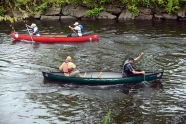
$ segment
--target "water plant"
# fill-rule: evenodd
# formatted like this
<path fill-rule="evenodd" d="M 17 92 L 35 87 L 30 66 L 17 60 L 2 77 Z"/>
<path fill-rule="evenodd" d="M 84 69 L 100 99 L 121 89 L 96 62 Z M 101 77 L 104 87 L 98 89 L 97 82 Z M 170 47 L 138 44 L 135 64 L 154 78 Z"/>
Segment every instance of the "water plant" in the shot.
<path fill-rule="evenodd" d="M 104 117 L 102 121 L 102 124 L 109 124 L 111 120 L 111 116 L 112 112 L 110 108 L 109 110 Z"/>

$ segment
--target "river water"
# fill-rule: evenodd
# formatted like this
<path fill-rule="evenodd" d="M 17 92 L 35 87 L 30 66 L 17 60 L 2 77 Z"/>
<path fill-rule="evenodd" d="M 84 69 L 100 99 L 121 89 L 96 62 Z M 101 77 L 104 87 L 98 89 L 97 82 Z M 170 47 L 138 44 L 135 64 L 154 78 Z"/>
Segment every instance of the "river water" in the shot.
<path fill-rule="evenodd" d="M 12 29 L 9 23 L 0 22 L 0 27 L 0 107 L 0 124 L 72 124 L 99 124 L 103 121 L 109 110 L 111 111 L 110 117 L 110 123 L 117 124 L 179 124 L 186 123 L 186 45 L 186 22 L 167 21 L 161 22 L 142 21 L 126 22 L 104 21 L 81 21 L 88 33 L 99 34 L 101 39 L 97 42 L 90 42 L 78 44 L 40 44 L 24 41 L 15 41 L 9 36 Z M 132 56 L 136 57 L 141 52 L 145 53 L 142 60 L 136 64 L 136 67 L 146 71 L 164 70 L 164 75 L 161 82 L 149 83 L 145 83 L 133 85 L 99 86 L 75 85 L 60 84 L 53 82 L 48 82 L 43 79 L 41 71 L 57 71 L 59 66 L 68 55 L 72 56 L 79 70 L 115 71 L 120 71 L 122 63 L 127 57 Z M 72 32 L 66 27 L 74 22 L 44 22 L 36 21 L 41 33 L 46 34 L 54 33 L 57 34 L 67 34 Z M 15 31 L 21 33 L 26 33 L 25 23 L 21 22 L 14 25 Z M 31 24 L 31 22 L 26 23 Z"/>

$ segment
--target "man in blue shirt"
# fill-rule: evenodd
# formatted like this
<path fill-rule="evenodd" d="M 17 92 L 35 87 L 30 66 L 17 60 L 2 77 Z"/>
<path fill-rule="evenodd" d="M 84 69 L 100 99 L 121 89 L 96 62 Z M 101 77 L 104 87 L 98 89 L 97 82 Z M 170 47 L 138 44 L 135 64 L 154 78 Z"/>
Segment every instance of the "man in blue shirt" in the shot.
<path fill-rule="evenodd" d="M 134 59 L 133 57 L 129 57 L 128 60 L 125 61 L 123 65 L 122 75 L 123 77 L 127 77 L 134 76 L 140 74 L 145 74 L 145 72 L 143 71 L 135 71 L 135 70 L 132 65 L 133 64 L 135 63 L 133 62 L 140 60 L 142 56 L 144 53 L 142 52 L 138 57 Z"/>

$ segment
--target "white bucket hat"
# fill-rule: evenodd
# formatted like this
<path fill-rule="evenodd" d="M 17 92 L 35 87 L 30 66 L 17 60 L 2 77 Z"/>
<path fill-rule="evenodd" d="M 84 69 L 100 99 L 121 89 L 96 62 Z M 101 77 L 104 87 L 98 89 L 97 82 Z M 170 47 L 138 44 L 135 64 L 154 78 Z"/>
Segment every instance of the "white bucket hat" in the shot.
<path fill-rule="evenodd" d="M 36 27 L 36 24 L 32 23 L 31 26 L 32 28 Z"/>
<path fill-rule="evenodd" d="M 79 23 L 77 22 L 75 22 L 74 25 L 75 26 L 79 25 Z"/>

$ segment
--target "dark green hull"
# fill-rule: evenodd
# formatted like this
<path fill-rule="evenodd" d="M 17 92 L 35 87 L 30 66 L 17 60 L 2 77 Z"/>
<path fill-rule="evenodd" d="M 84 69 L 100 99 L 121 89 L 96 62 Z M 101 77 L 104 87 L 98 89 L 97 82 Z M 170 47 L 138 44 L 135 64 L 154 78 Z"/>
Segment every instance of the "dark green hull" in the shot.
<path fill-rule="evenodd" d="M 68 77 L 64 76 L 62 72 L 42 72 L 45 79 L 59 81 L 62 83 L 72 83 L 79 84 L 96 85 L 111 85 L 118 84 L 133 83 L 137 83 L 141 82 L 146 81 L 160 80 L 162 78 L 163 74 L 163 72 L 146 73 L 145 75 L 138 75 L 138 76 L 122 78 L 122 77 L 121 73 L 117 72 L 101 72 L 102 74 L 100 78 L 98 78 L 99 72 L 81 72 L 81 76 L 82 75 L 86 73 L 86 77 Z"/>

